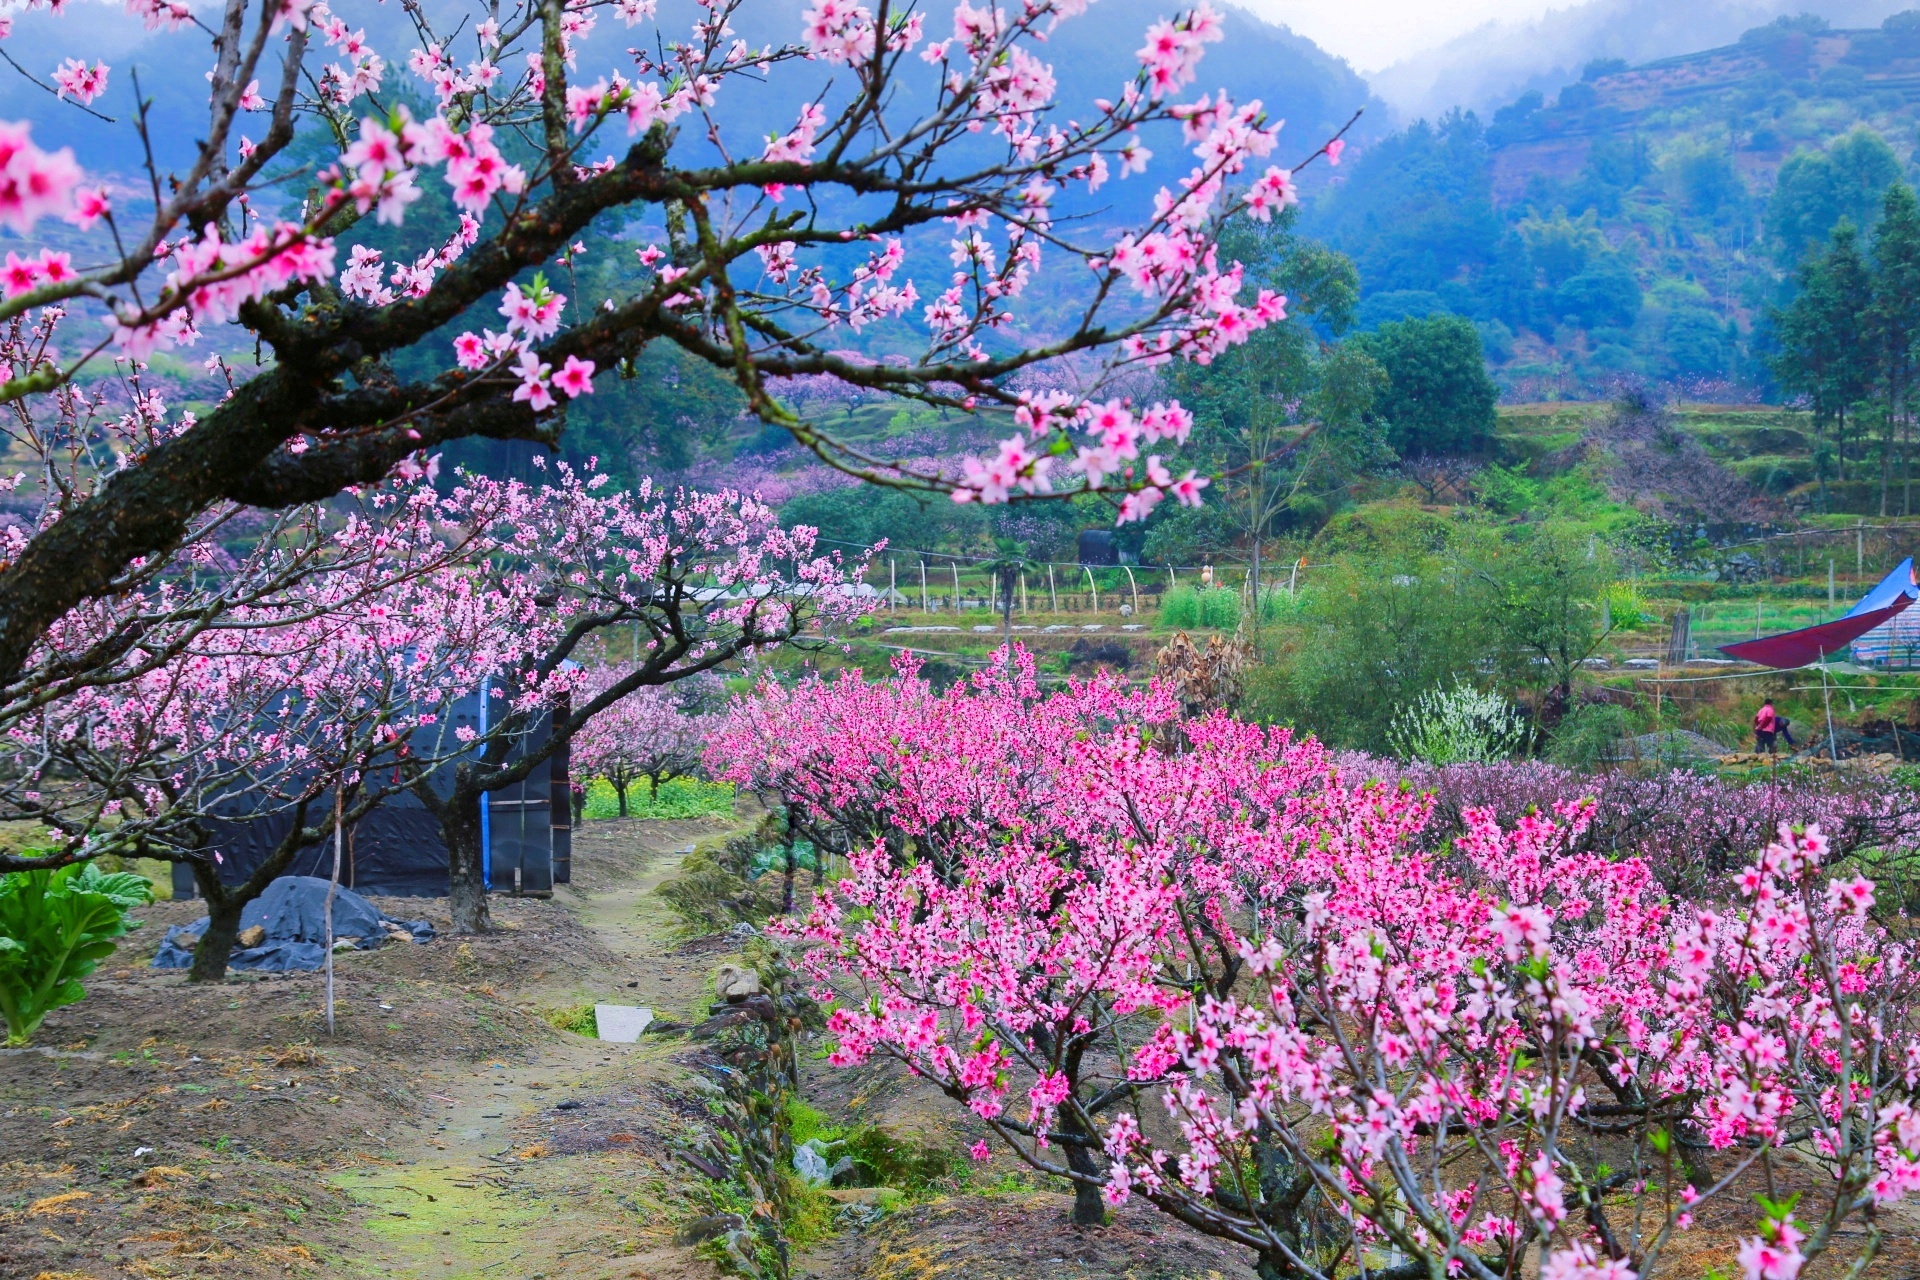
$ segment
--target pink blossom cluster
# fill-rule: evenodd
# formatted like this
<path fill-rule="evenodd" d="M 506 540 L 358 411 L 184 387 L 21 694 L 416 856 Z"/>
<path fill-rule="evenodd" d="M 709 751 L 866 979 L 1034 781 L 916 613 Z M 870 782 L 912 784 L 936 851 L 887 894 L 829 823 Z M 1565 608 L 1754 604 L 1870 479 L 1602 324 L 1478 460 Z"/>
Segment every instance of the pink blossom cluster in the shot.
<path fill-rule="evenodd" d="M 462 368 L 478 372 L 488 370 L 511 355 L 518 358 L 510 370 L 519 380 L 512 397 L 540 413 L 556 405 L 555 390 L 571 399 L 592 393 L 596 362 L 569 354 L 559 370 L 540 358 L 533 344 L 554 335 L 559 329 L 568 297 L 550 288 L 543 275 L 537 274 L 526 289 L 510 282 L 499 312 L 505 319 L 504 331 L 463 332 L 454 339 L 455 358 Z"/>
<path fill-rule="evenodd" d="M 75 276 L 71 263 L 71 254 L 43 248 L 37 257 L 22 258 L 12 251 L 7 253 L 4 269 L 0 271 L 0 287 L 8 298 L 30 293 L 43 285 L 64 283 Z"/>
<path fill-rule="evenodd" d="M 29 124 L 0 122 L 0 225 L 25 236 L 42 216 L 71 216 L 74 194 L 82 175 L 69 148 L 49 153 L 32 144 Z"/>
<path fill-rule="evenodd" d="M 1823 831 L 1780 826 L 1741 877 L 1735 903 L 1673 903 L 1645 860 L 1583 849 L 1595 804 L 1576 799 L 1502 823 L 1470 806 L 1450 846 L 1423 847 L 1433 798 L 1345 773 L 1319 745 L 1217 716 L 1181 721 L 1167 693 L 1095 682 L 1044 693 L 1021 653 L 939 695 L 905 661 L 892 681 L 816 680 L 737 701 L 709 754 L 724 776 L 778 791 L 850 837 L 850 872 L 792 934 L 831 1014 L 836 1065 L 891 1057 L 931 1081 L 1031 1166 L 1119 1204 L 1136 1194 L 1183 1220 L 1302 1272 L 1358 1250 L 1393 1249 L 1424 1268 L 1493 1280 L 1538 1244 L 1554 1276 L 1619 1279 L 1650 1274 L 1696 1208 L 1782 1146 L 1819 1169 L 1819 1232 L 1778 1219 L 1742 1247 L 1747 1280 L 1790 1276 L 1849 1220 L 1920 1188 L 1920 1128 L 1908 1101 L 1920 1078 L 1920 1036 L 1909 948 L 1870 920 L 1875 887 L 1854 871 L 1835 871 Z M 1589 1139 L 1596 1131 L 1621 1135 L 1602 1165 Z M 1149 1122 L 1140 1102 L 1158 1094 L 1162 1118 Z"/>
<path fill-rule="evenodd" d="M 567 115 L 575 130 L 586 129 L 608 114 L 616 111 L 625 118 L 628 135 L 643 134 L 658 122 L 671 122 L 693 108 L 698 100 L 695 87 L 685 86 L 665 93 L 658 83 L 646 80 L 630 83 L 618 74 L 588 86 L 570 86 L 567 93 Z"/>
<path fill-rule="evenodd" d="M 97 62 L 90 66 L 75 58 L 68 58 L 53 73 L 59 96 L 64 98 L 70 95 L 83 105 L 88 105 L 106 92 L 110 70 L 106 64 Z"/>
<path fill-rule="evenodd" d="M 336 49 L 347 59 L 346 63 L 328 63 L 319 74 L 321 103 L 343 108 L 361 96 L 377 92 L 381 87 L 385 72 L 385 62 L 367 43 L 364 29 L 350 29 L 347 23 L 323 4 L 314 4 L 301 17 L 301 22 L 321 34 L 328 48 Z"/>
<path fill-rule="evenodd" d="M 387 306 L 400 296 L 417 298 L 426 296 L 437 273 L 459 260 L 460 256 L 478 240 L 481 225 L 470 213 L 460 214 L 460 229 L 442 245 L 421 255 L 412 264 L 395 264 L 388 279 L 382 279 L 382 252 L 357 244 L 351 247 L 349 267 L 340 274 L 341 291 L 376 306 Z"/>
<path fill-rule="evenodd" d="M 197 339 L 199 324 L 218 324 L 236 318 L 244 304 L 296 283 L 318 283 L 333 275 L 334 249 L 331 239 L 315 239 L 296 224 L 282 222 L 259 227 L 242 241 L 225 243 L 217 227 L 208 225 L 199 239 L 185 239 L 170 249 L 174 267 L 165 280 L 167 294 L 178 302 L 157 319 L 115 322 L 115 341 L 124 352 L 136 359 L 177 344 L 190 345 Z"/>
<path fill-rule="evenodd" d="M 1169 107 L 1199 163 L 1181 182 L 1179 194 L 1162 187 L 1155 197 L 1155 220 L 1145 231 L 1123 235 L 1093 266 L 1129 283 L 1140 296 L 1164 306 L 1173 322 L 1152 332 L 1133 333 L 1120 345 L 1125 362 L 1147 367 L 1178 357 L 1205 364 L 1286 314 L 1286 298 L 1264 289 L 1250 306 L 1240 303 L 1241 267 L 1218 263 L 1211 233 L 1217 218 L 1244 209 L 1262 221 L 1298 198 L 1290 172 L 1271 167 L 1244 195 L 1228 198 L 1226 183 L 1274 147 L 1279 125 L 1267 125 L 1260 102 L 1236 106 L 1223 94 Z M 1200 505 L 1205 481 L 1190 472 L 1178 481 L 1160 457 L 1140 458 L 1135 430 L 1111 431 L 1112 407 L 1087 404 L 1084 412 L 1049 421 L 1047 426 L 1087 425 L 1097 443 L 1076 447 L 1067 468 L 1090 489 L 1101 489 L 1114 477 L 1124 481 L 1119 523 L 1144 520 L 1170 492 L 1186 505 Z M 964 458 L 956 501 L 1004 502 L 1015 492 L 1050 492 L 1053 452 L 1043 440 L 1002 440 L 995 458 Z M 1190 83 L 1202 46 L 1221 37 L 1220 17 L 1203 3 L 1185 18 L 1156 24 L 1140 52 L 1149 99 Z M 981 327 L 963 304 L 968 280 L 956 275 L 954 285 L 927 308 L 927 323 L 949 343 L 967 340 Z M 995 258 L 977 223 L 959 217 L 966 238 L 954 242 L 955 260 L 991 270 Z M 1031 257 L 980 290 L 991 299 L 1018 295 L 1028 265 L 1038 266 L 1037 242 L 1014 239 L 1016 251 L 1028 249 Z M 1147 153 L 1130 127 L 1120 153 L 1123 174 L 1144 169 Z M 1109 171 L 1098 153 L 1073 174 L 1097 189 Z M 1142 101 L 1139 86 L 1129 86 L 1121 109 L 1134 109 Z"/>

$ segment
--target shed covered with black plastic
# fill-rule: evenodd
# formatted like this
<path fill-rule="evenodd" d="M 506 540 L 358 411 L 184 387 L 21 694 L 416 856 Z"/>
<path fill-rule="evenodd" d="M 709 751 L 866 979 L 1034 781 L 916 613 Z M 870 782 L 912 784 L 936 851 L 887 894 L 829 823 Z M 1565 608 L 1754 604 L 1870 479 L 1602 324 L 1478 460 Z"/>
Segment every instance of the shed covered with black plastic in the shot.
<path fill-rule="evenodd" d="M 571 813 L 568 751 L 563 748 L 521 781 L 482 796 L 481 823 L 483 864 L 489 889 L 544 896 L 570 879 Z M 437 820 L 417 796 L 405 791 L 392 795 L 347 828 L 341 844 L 341 884 L 366 895 L 443 897 L 448 891 L 448 855 Z M 292 815 L 281 809 L 267 814 L 244 808 L 215 822 L 212 847 L 222 882 L 241 883 L 271 854 L 291 826 Z M 330 878 L 334 853 L 332 840 L 301 848 L 283 874 Z M 457 735 L 462 726 L 485 732 L 487 704 L 477 692 L 459 701 L 439 727 L 443 735 Z M 542 716 L 512 747 L 508 760 L 519 758 L 531 744 L 544 744 L 552 729 L 550 716 Z M 190 868 L 175 863 L 172 876 L 174 897 L 189 898 L 196 892 Z M 432 783 L 441 796 L 451 793 L 452 763 L 437 770 Z M 314 812 L 323 812 L 332 801 L 330 793 L 315 802 Z"/>

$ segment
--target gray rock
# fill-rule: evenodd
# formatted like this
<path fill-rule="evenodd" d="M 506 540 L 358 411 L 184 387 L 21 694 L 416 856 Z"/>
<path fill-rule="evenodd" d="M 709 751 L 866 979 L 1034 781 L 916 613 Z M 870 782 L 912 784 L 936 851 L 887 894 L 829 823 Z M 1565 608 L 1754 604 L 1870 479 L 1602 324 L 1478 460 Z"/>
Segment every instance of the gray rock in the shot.
<path fill-rule="evenodd" d="M 762 987 L 758 975 L 751 970 L 727 963 L 719 967 L 715 974 L 715 992 L 720 998 L 733 1004 L 762 993 Z"/>

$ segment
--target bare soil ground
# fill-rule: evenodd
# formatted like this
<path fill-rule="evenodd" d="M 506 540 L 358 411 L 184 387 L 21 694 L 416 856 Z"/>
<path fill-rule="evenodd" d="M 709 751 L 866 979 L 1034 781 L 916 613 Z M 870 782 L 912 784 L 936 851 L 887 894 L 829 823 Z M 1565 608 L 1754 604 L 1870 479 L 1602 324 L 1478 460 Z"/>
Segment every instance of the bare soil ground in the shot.
<path fill-rule="evenodd" d="M 195 902 L 161 902 L 138 913 L 148 922 L 91 984 L 88 999 L 50 1017 L 33 1051 L 0 1056 L 0 1277 L 254 1277 L 324 1271 L 344 1275 L 676 1278 L 714 1275 L 711 1265 L 670 1241 L 676 1224 L 707 1209 L 703 1179 L 666 1158 L 672 1136 L 704 1109 L 687 1094 L 683 1044 L 611 1045 L 553 1029 L 544 1013 L 594 1000 L 645 1005 L 681 1019 L 703 1007 L 713 948 L 677 945 L 652 889 L 696 838 L 726 830 L 726 823 L 598 823 L 580 835 L 575 885 L 550 900 L 496 898 L 497 933 L 341 956 L 337 969 L 336 1034 L 325 1033 L 321 975 L 238 975 L 214 988 L 144 967 L 166 926 L 199 916 Z M 443 902 L 382 900 L 388 913 L 446 924 Z"/>
<path fill-rule="evenodd" d="M 343 956 L 338 967 L 335 1035 L 326 1034 L 320 975 L 240 976 L 208 988 L 144 967 L 166 926 L 198 916 L 194 902 L 160 903 L 139 913 L 147 923 L 91 984 L 88 999 L 49 1018 L 36 1050 L 0 1052 L 0 1278 L 7 1280 L 187 1280 L 320 1275 L 407 1280 L 711 1280 L 720 1272 L 699 1250 L 674 1242 L 677 1229 L 714 1208 L 707 1181 L 669 1152 L 708 1116 L 692 1080 L 706 1050 L 672 1038 L 618 1046 L 555 1029 L 546 1015 L 594 1001 L 643 1005 L 683 1023 L 704 1017 L 714 968 L 734 953 L 731 937 L 683 938 L 655 891 L 694 841 L 725 836 L 728 822 L 596 822 L 577 835 L 573 883 L 548 900 L 496 898 L 499 933 Z M 812 1280 L 1013 1279 L 1026 1276 L 1244 1280 L 1252 1275 L 1246 1253 L 1205 1239 L 1137 1203 L 1091 1230 L 1068 1223 L 1069 1197 L 1012 1176 L 1004 1154 L 864 1227 L 851 1217 L 795 1257 L 794 1274 Z M 807 1100 L 835 1123 L 870 1122 L 923 1147 L 958 1153 L 980 1135 L 943 1097 L 895 1068 L 832 1069 L 814 1055 L 804 1071 Z M 1734 1238 L 1752 1229 L 1750 1199 L 1719 1200 L 1677 1250 L 1675 1275 L 1731 1270 Z M 1868 1277 L 1920 1277 L 1920 1222 L 1904 1211 L 1883 1221 L 1888 1237 Z M 440 902 L 407 898 L 380 903 L 392 915 L 446 922 Z M 1825 1258 L 1810 1279 L 1840 1276 L 1845 1258 Z"/>

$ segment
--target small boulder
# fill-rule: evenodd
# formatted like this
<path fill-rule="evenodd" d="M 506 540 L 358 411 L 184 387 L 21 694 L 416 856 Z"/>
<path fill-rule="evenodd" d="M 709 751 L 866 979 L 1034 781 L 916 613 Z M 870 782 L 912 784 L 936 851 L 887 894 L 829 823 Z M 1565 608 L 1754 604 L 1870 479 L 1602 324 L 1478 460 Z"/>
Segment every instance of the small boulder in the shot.
<path fill-rule="evenodd" d="M 264 925 L 256 925 L 240 931 L 235 938 L 239 947 L 251 949 L 259 946 L 265 941 L 266 931 Z"/>
<path fill-rule="evenodd" d="M 757 973 L 733 964 L 719 966 L 715 974 L 715 992 L 721 999 L 730 1003 L 740 1003 L 763 992 Z"/>

